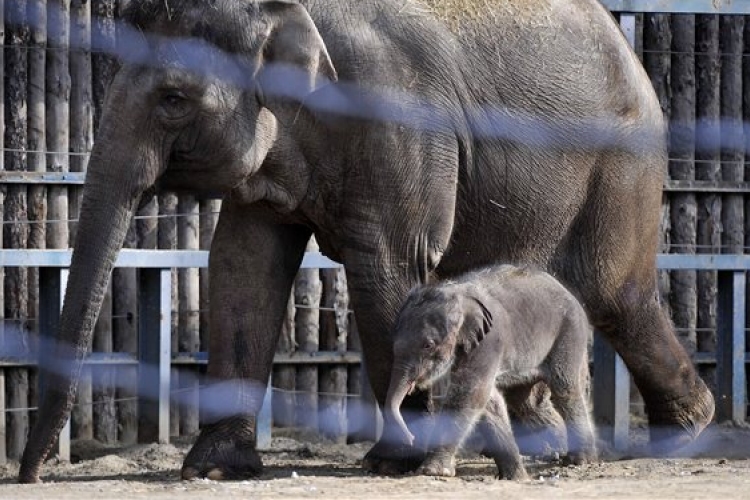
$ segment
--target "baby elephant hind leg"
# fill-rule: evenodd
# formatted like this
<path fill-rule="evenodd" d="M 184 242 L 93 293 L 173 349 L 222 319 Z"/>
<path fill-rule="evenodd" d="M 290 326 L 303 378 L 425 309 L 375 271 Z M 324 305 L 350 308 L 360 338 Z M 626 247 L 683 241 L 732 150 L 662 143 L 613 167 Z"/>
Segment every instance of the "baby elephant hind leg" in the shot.
<path fill-rule="evenodd" d="M 487 405 L 485 414 L 478 424 L 478 429 L 485 441 L 485 448 L 484 453 L 492 457 L 495 461 L 500 479 L 517 480 L 523 480 L 529 478 L 524 468 L 520 452 L 513 435 L 506 405 L 504 398 L 498 391 L 494 390 Z"/>

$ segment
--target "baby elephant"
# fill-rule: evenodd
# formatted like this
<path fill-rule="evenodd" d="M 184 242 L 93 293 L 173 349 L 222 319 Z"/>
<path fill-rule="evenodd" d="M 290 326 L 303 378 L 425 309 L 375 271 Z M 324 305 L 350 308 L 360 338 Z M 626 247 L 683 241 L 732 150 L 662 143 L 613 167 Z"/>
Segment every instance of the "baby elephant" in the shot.
<path fill-rule="evenodd" d="M 450 385 L 438 415 L 427 457 L 417 472 L 425 475 L 450 476 L 455 475 L 455 452 L 476 424 L 486 443 L 485 451 L 495 459 L 501 479 L 522 479 L 526 477 L 518 447 L 513 437 L 503 392 L 507 389 L 532 386 L 541 381 L 548 383 L 553 404 L 564 420 L 567 433 L 569 458 L 576 464 L 596 458 L 595 439 L 587 404 L 588 375 L 587 347 L 591 332 L 587 316 L 579 303 L 567 289 L 547 273 L 508 265 L 499 265 L 468 274 L 456 280 L 417 287 L 409 293 L 396 322 L 394 340 L 394 365 L 386 402 L 385 417 L 403 431 L 405 440 L 412 444 L 413 439 L 400 412 L 401 401 L 416 387 L 423 389 L 450 372 Z"/>

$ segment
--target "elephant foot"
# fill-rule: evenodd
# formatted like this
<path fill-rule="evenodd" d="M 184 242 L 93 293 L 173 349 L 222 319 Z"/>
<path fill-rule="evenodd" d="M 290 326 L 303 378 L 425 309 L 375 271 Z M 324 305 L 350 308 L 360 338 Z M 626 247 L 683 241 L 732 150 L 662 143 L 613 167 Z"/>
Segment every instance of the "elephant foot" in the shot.
<path fill-rule="evenodd" d="M 498 468 L 498 479 L 503 480 L 524 481 L 529 479 L 528 475 L 521 462 L 507 463 L 502 463 L 496 460 L 496 464 Z"/>
<path fill-rule="evenodd" d="M 574 465 L 578 466 L 590 463 L 593 463 L 597 461 L 597 456 L 596 452 L 571 452 L 562 458 L 562 465 Z"/>
<path fill-rule="evenodd" d="M 206 478 L 214 480 L 221 480 L 244 479 L 260 475 L 263 470 L 262 462 L 255 448 L 254 423 L 254 418 L 248 417 L 231 417 L 212 424 L 203 426 L 200 436 L 186 457 L 181 472 L 182 479 L 187 480 L 199 478 Z"/>
<path fill-rule="evenodd" d="M 25 469 L 22 465 L 18 478 L 18 483 L 23 484 L 37 484 L 42 483 L 40 476 L 40 467 L 36 467 L 35 469 Z"/>
<path fill-rule="evenodd" d="M 381 440 L 377 443 L 368 451 L 363 460 L 363 468 L 370 473 L 389 476 L 406 474 L 415 471 L 424 460 L 424 453 L 413 447 L 405 445 L 400 445 L 388 444 Z"/>
<path fill-rule="evenodd" d="M 513 430 L 521 454 L 534 457 L 543 461 L 553 461 L 567 452 L 567 435 L 564 426 L 561 428 L 553 427 L 541 429 L 535 429 L 519 426 Z"/>
<path fill-rule="evenodd" d="M 647 402 L 646 409 L 648 414 L 651 445 L 651 453 L 658 455 L 667 455 L 678 450 L 693 441 L 705 428 L 712 420 L 715 408 L 713 395 L 699 377 L 692 392 L 684 398 L 665 401 Z"/>
<path fill-rule="evenodd" d="M 421 475 L 440 477 L 454 477 L 456 473 L 455 466 L 455 458 L 454 454 L 445 452 L 438 452 L 429 454 L 420 467 L 416 470 L 416 474 Z"/>

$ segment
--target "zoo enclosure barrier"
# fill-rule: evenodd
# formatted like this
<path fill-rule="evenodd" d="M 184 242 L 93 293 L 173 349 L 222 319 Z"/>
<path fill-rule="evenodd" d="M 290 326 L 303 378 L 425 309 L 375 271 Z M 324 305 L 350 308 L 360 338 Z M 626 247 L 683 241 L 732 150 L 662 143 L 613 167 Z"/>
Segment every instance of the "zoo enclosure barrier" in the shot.
<path fill-rule="evenodd" d="M 170 435 L 171 365 L 187 362 L 204 364 L 208 358 L 204 352 L 174 357 L 171 350 L 171 270 L 187 267 L 206 268 L 208 263 L 208 251 L 170 251 L 128 250 L 121 250 L 115 267 L 134 267 L 140 269 L 139 346 L 137 358 L 126 354 L 92 353 L 85 362 L 91 364 L 141 364 L 138 379 L 138 441 L 168 443 Z M 750 360 L 745 353 L 746 274 L 750 267 L 750 255 L 695 255 L 661 254 L 657 257 L 659 269 L 696 269 L 717 271 L 719 283 L 718 340 L 716 360 L 706 355 L 693 360 L 698 363 L 717 363 L 717 420 L 746 421 L 746 365 Z M 627 448 L 630 420 L 630 377 L 622 361 L 598 334 L 594 340 L 593 360 L 594 368 L 594 415 L 601 438 L 611 441 L 616 449 Z M 72 252 L 67 250 L 3 250 L 0 254 L 0 267 L 39 267 L 43 293 L 40 299 L 40 324 L 43 332 L 56 332 Z M 275 363 L 361 363 L 361 358 L 351 353 L 319 353 L 309 356 L 276 357 Z M 273 390 L 269 385 L 257 423 L 258 448 L 269 446 L 271 433 L 271 399 Z M 380 421 L 376 405 L 370 403 L 359 406 L 357 416 L 372 428 L 368 430 L 372 437 L 378 437 Z M 301 268 L 337 268 L 341 265 L 334 262 L 319 253 L 306 252 Z M 57 453 L 61 460 L 70 460 L 70 427 L 68 422 L 59 439 Z M 0 362 L 0 367 L 33 365 L 36 360 L 20 360 Z M 4 394 L 0 383 L 0 418 L 4 409 Z"/>
<path fill-rule="evenodd" d="M 70 105 L 71 115 L 70 144 L 57 141 L 57 136 L 47 137 L 47 143 L 34 146 L 33 138 L 30 133 L 27 142 L 22 144 L 8 139 L 8 130 L 15 124 L 6 122 L 6 138 L 4 144 L 6 170 L 0 172 L 0 181 L 9 187 L 5 201 L 5 227 L 14 222 L 21 222 L 12 211 L 17 202 L 16 193 L 28 188 L 29 198 L 29 219 L 32 219 L 32 195 L 39 186 L 48 187 L 49 215 L 48 220 L 37 221 L 37 225 L 46 225 L 51 229 L 57 226 L 71 222 L 65 217 L 55 220 L 52 209 L 56 204 L 56 197 L 62 191 L 70 190 L 71 195 L 70 204 L 71 210 L 70 214 L 74 219 L 75 193 L 79 185 L 83 183 L 86 157 L 90 146 L 90 141 L 76 142 L 72 139 L 77 134 L 76 129 L 83 121 L 76 113 L 81 109 L 81 96 L 93 90 L 94 97 L 101 94 L 101 82 L 95 77 L 104 75 L 106 65 L 96 59 L 97 55 L 91 51 L 91 61 L 95 78 L 91 79 L 81 72 L 81 50 L 74 54 L 71 49 L 70 62 L 70 76 L 73 82 Z M 718 197 L 725 199 L 725 211 L 728 215 L 734 209 L 735 202 L 742 204 L 744 195 L 749 192 L 747 178 L 739 180 L 733 177 L 728 178 L 722 174 L 719 178 L 705 179 L 699 178 L 697 170 L 693 176 L 672 175 L 672 166 L 681 163 L 692 163 L 697 166 L 714 160 L 684 157 L 682 150 L 676 151 L 674 147 L 670 152 L 670 179 L 665 180 L 665 190 L 669 196 L 666 206 L 673 210 L 670 220 L 672 237 L 668 245 L 670 251 L 704 251 L 709 252 L 736 251 L 738 245 L 726 243 L 722 240 L 721 245 L 701 243 L 700 239 L 696 242 L 684 241 L 678 233 L 682 227 L 689 227 L 689 224 L 683 224 L 686 218 L 680 208 L 692 206 L 695 210 L 696 197 L 701 210 L 701 197 L 709 201 Z M 687 14 L 736 14 L 745 15 L 750 14 L 750 6 L 747 2 L 716 0 L 637 0 L 625 1 L 607 0 L 602 2 L 613 11 L 620 12 L 619 21 L 631 44 L 638 46 L 638 18 L 630 13 L 637 12 Z M 693 355 L 694 360 L 700 367 L 711 367 L 718 359 L 722 365 L 729 358 L 734 363 L 744 363 L 738 359 L 745 359 L 745 353 L 739 354 L 741 349 L 738 345 L 740 337 L 734 333 L 743 323 L 742 318 L 732 314 L 732 327 L 727 329 L 728 324 L 722 317 L 726 318 L 727 298 L 739 296 L 742 283 L 737 275 L 738 269 L 746 269 L 742 263 L 733 263 L 740 266 L 719 271 L 718 286 L 718 303 L 717 325 L 719 332 L 716 344 L 716 355 L 701 351 L 700 347 Z M 622 443 L 623 430 L 627 430 L 627 402 L 628 398 L 627 381 L 622 363 L 615 357 L 611 351 L 607 351 L 607 346 L 597 339 L 596 348 L 599 357 L 608 355 L 611 361 L 597 364 L 599 369 L 595 376 L 603 381 L 608 376 L 612 378 L 612 383 L 597 384 L 598 389 L 605 388 L 604 394 L 600 393 L 597 399 L 605 398 L 608 404 L 598 404 L 599 419 L 603 419 L 606 408 L 610 408 L 609 420 L 616 425 L 612 425 L 615 441 Z M 740 383 L 740 371 L 732 369 L 723 373 L 732 373 L 729 377 L 722 375 L 720 365 L 719 370 L 715 392 L 719 406 L 719 415 L 723 417 L 734 414 L 737 419 L 743 414 L 744 397 L 741 390 L 735 391 L 729 380 L 735 385 Z M 672 290 L 668 302 L 673 302 L 672 311 L 677 313 L 674 318 L 678 330 L 697 331 L 696 325 L 685 322 L 683 316 L 690 315 L 680 314 L 680 307 L 685 304 L 676 285 L 680 281 L 674 279 L 674 275 L 685 276 L 679 273 L 696 274 L 692 271 L 681 266 L 676 273 L 672 273 Z M 49 50 L 48 68 L 57 69 L 60 62 L 58 53 L 65 50 L 65 45 L 56 45 L 57 41 L 51 38 L 52 30 L 46 48 L 33 35 L 28 39 L 29 45 L 27 46 L 29 59 L 33 59 L 41 51 Z M 86 366 L 109 366 L 113 365 L 133 367 L 134 371 L 139 359 L 134 355 L 128 355 L 108 352 L 92 354 Z M 672 58 L 673 67 L 671 73 L 673 80 L 676 73 L 677 65 L 685 54 L 675 39 L 667 48 L 650 46 L 643 40 L 639 55 L 657 57 L 662 53 Z M 118 2 L 114 0 L 95 0 L 90 2 L 92 14 L 95 10 L 100 16 L 96 22 L 92 17 L 89 29 L 100 34 L 107 32 L 104 25 L 117 15 L 109 11 L 102 16 L 102 7 L 116 6 Z M 172 274 L 172 280 L 175 280 L 174 275 L 180 275 L 178 288 L 172 287 L 172 299 L 177 295 L 185 296 L 191 304 L 190 286 L 191 279 L 184 279 L 186 275 L 196 268 L 176 266 L 182 270 Z M 171 361 L 171 365 L 185 367 L 193 365 L 203 366 L 206 361 L 205 353 L 198 350 L 192 353 L 181 353 Z M 13 81 L 12 68 L 13 61 L 7 56 L 14 50 L 23 48 L 7 34 L 13 33 L 11 29 L 6 29 L 5 41 L 6 45 L 6 54 L 6 95 L 8 95 L 8 83 Z M 75 24 L 76 29 L 71 31 L 70 47 L 72 48 L 74 39 L 82 33 L 77 23 L 84 18 L 79 16 L 83 9 L 88 7 L 89 3 L 82 2 L 71 7 L 71 25 Z M 303 359 L 325 358 L 326 352 L 316 354 L 304 353 L 299 350 L 294 353 L 277 355 L 277 360 L 283 359 L 292 360 L 300 366 L 312 366 L 305 363 L 297 363 Z M 15 373 L 30 365 L 8 362 L 4 371 L 0 365 L 0 378 L 4 372 L 7 377 L 4 384 L 0 382 L 0 391 L 14 385 L 10 377 Z M 184 219 L 197 218 L 199 214 L 196 209 L 197 205 L 194 200 L 180 201 L 179 213 L 185 215 Z M 351 367 L 358 366 L 359 358 L 356 353 L 346 352 L 342 354 L 337 351 L 330 356 Z M 668 89 L 673 95 L 659 93 L 660 98 L 666 98 L 676 110 L 682 97 L 677 90 L 677 84 Z M 744 158 L 724 156 L 723 150 L 720 165 L 728 166 L 739 165 L 742 169 L 746 163 Z M 40 157 L 51 158 L 46 172 L 32 171 Z M 59 106 L 54 104 L 48 108 L 48 117 L 56 117 Z M 10 237 L 6 236 L 5 246 L 16 246 L 17 242 L 10 231 Z M 721 53 L 715 56 L 731 61 L 733 54 L 725 54 L 726 47 L 722 47 Z M 36 88 L 40 87 L 39 81 L 33 80 L 33 72 L 30 71 L 28 85 Z M 188 242 L 179 242 L 181 248 L 197 248 L 196 241 Z M 732 227 L 733 221 L 722 219 L 727 233 L 734 231 Z M 731 349 L 725 343 L 730 329 L 733 333 L 732 338 L 733 345 Z M 81 75 L 84 79 L 89 78 L 88 87 L 75 85 L 82 81 Z M 138 245 L 147 246 L 146 239 L 139 234 Z M 122 297 L 116 296 L 112 320 L 116 318 L 117 301 Z M 6 310 L 13 301 L 6 293 L 5 302 Z M 743 228 L 739 220 L 739 233 L 750 233 L 747 227 Z M 141 287 L 143 284 L 145 275 L 156 271 L 141 272 Z M 717 261 L 712 261 L 707 269 L 717 269 Z M 172 372 L 172 381 L 178 378 L 182 382 L 182 373 L 175 377 L 176 372 Z M 29 90 L 29 107 L 33 108 L 33 96 Z M 693 265 L 707 264 L 701 260 L 704 256 L 699 257 Z M 13 406 L 12 394 L 6 394 L 10 402 L 9 406 Z M 159 217 L 169 217 L 162 214 L 162 207 L 160 203 L 159 210 Z M 7 409 L 12 411 L 25 409 L 21 406 Z M 731 408 L 726 408 L 721 405 L 729 400 Z M 30 113 L 28 125 L 32 131 L 32 117 Z M 6 273 L 6 282 L 14 277 L 10 273 Z M 95 97 L 94 110 L 98 109 L 99 104 Z M 181 304 L 179 314 L 193 314 L 182 310 Z M 141 326 L 145 320 L 136 314 Z M 142 408 L 148 408 L 148 402 L 142 401 Z M 726 352 L 732 352 L 734 357 L 727 358 Z M 297 304 L 303 307 L 315 307 L 315 305 Z M 84 43 L 77 48 L 86 50 L 86 44 Z M 677 112 L 673 110 L 671 117 L 676 119 Z M 154 431 L 152 426 L 151 435 L 158 435 L 158 431 Z M 739 252 L 744 251 L 745 246 L 740 244 Z M 155 411 L 152 406 L 150 410 L 144 409 L 145 413 Z M 201 222 L 201 241 L 203 241 L 203 228 Z M 63 247 L 67 247 L 67 239 L 61 243 Z M 172 308 L 173 318 L 176 310 L 173 302 Z M 201 217 L 204 206 L 211 206 L 201 203 Z M 118 401 L 121 399 L 110 398 L 109 402 Z M 744 303 L 744 300 L 737 299 L 737 304 Z M 176 389 L 179 391 L 184 390 L 190 393 L 191 389 Z M 54 312 L 46 311 L 48 315 L 54 316 Z M 47 77 L 56 78 L 54 72 Z M 74 171 L 67 172 L 68 165 Z M 166 275 L 160 275 L 160 279 L 166 279 Z M 665 73 L 661 72 L 658 77 L 664 77 Z M 279 373 L 287 369 L 278 368 Z M 673 37 L 677 39 L 677 29 Z M 93 129 L 89 123 L 89 133 Z M 665 228 L 665 232 L 670 232 L 670 228 Z M 120 267 L 118 271 L 129 269 Z M 152 276 L 152 286 L 156 279 Z M 274 368 L 274 378 L 278 369 Z M 732 94 L 730 88 L 726 95 Z M 48 294 L 41 289 L 39 293 Z M 731 295 L 728 287 L 731 283 Z M 173 322 L 171 326 L 173 331 L 175 326 Z M 0 452 L 0 461 L 4 454 Z M 11 2 L 5 1 L 6 7 Z M 49 278 L 40 276 L 45 281 Z M 280 391 L 275 396 L 283 395 Z M 69 163 L 64 159 L 70 157 Z M 32 60 L 28 66 L 32 68 Z M 750 88 L 747 81 L 745 87 Z M 29 164 L 23 164 L 27 159 Z M 107 406 L 104 400 L 102 406 Z M 54 1 L 47 4 L 54 5 Z M 747 54 L 740 57 L 747 58 Z M 29 240 L 29 247 L 33 246 Z M 722 384 L 721 379 L 727 382 Z M 645 30 L 641 24 L 640 29 Z M 700 55 L 696 50 L 695 55 Z M 686 213 L 690 213 L 689 207 Z M 185 225 L 189 227 L 191 222 Z M 9 439 L 14 437 L 9 435 Z M 732 279 L 727 278 L 731 275 Z"/>

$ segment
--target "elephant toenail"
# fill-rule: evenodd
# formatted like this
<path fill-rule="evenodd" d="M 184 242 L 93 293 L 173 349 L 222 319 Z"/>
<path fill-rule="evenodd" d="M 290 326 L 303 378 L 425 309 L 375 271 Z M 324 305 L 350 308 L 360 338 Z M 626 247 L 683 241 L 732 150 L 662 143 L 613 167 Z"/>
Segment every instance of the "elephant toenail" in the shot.
<path fill-rule="evenodd" d="M 224 479 L 224 474 L 222 470 L 218 468 L 214 468 L 209 471 L 206 475 L 207 479 L 213 480 L 220 481 Z"/>

